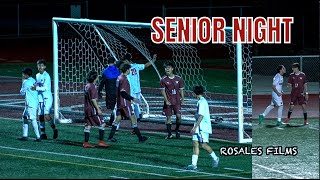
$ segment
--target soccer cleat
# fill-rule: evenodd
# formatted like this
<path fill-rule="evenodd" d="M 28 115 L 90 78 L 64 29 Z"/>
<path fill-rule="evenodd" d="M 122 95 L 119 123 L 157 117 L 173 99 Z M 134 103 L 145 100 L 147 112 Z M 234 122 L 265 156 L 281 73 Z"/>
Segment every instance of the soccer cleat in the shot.
<path fill-rule="evenodd" d="M 259 124 L 261 124 L 264 118 L 264 117 L 261 113 L 259 116 Z"/>
<path fill-rule="evenodd" d="M 309 125 L 309 124 L 307 120 L 304 120 L 304 125 Z"/>
<path fill-rule="evenodd" d="M 136 134 L 134 130 L 132 130 L 131 133 L 131 135 L 135 135 Z"/>
<path fill-rule="evenodd" d="M 139 142 L 144 142 L 149 139 L 145 136 L 141 136 L 143 137 L 140 139 L 139 138 Z"/>
<path fill-rule="evenodd" d="M 53 139 L 57 139 L 58 135 L 58 131 L 59 130 L 55 129 L 53 131 Z"/>
<path fill-rule="evenodd" d="M 218 167 L 219 163 L 219 158 L 218 156 L 217 160 L 213 160 L 213 167 L 216 168 Z"/>
<path fill-rule="evenodd" d="M 18 138 L 18 140 L 23 141 L 28 141 L 28 137 L 22 137 Z"/>
<path fill-rule="evenodd" d="M 43 139 L 47 139 L 47 135 L 45 134 L 41 134 L 40 138 Z"/>
<path fill-rule="evenodd" d="M 280 126 L 285 124 L 281 121 L 277 121 L 276 126 Z"/>
<path fill-rule="evenodd" d="M 117 142 L 117 139 L 113 138 L 108 138 L 107 141 L 110 142 Z"/>
<path fill-rule="evenodd" d="M 92 145 L 87 142 L 84 142 L 83 147 L 84 148 L 93 148 L 96 147 Z"/>
<path fill-rule="evenodd" d="M 180 138 L 180 132 L 176 131 L 176 138 Z"/>
<path fill-rule="evenodd" d="M 105 143 L 104 141 L 100 140 L 99 139 L 98 146 L 101 147 L 109 147 L 110 145 Z"/>
<path fill-rule="evenodd" d="M 189 165 L 184 169 L 189 170 L 197 170 L 197 166 L 190 164 L 192 165 Z"/>
<path fill-rule="evenodd" d="M 33 141 L 36 142 L 41 142 L 41 138 L 37 138 Z"/>
<path fill-rule="evenodd" d="M 290 119 L 291 118 L 286 118 L 284 121 L 285 124 L 289 124 L 288 123 Z"/>
<path fill-rule="evenodd" d="M 164 138 L 167 139 L 173 139 L 173 135 L 171 134 L 172 135 L 168 135 Z"/>

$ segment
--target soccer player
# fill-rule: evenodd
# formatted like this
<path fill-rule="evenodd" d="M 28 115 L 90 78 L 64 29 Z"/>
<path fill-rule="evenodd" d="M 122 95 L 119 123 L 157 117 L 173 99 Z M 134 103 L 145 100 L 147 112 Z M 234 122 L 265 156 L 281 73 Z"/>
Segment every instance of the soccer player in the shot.
<path fill-rule="evenodd" d="M 292 67 L 293 72 L 289 75 L 288 82 L 288 86 L 291 90 L 290 99 L 290 107 L 289 105 L 288 115 L 285 121 L 286 125 L 289 121 L 294 107 L 294 105 L 298 104 L 302 106 L 303 113 L 304 117 L 304 125 L 308 125 L 306 105 L 308 100 L 308 92 L 306 76 L 303 72 L 300 71 L 300 64 L 298 63 L 294 63 L 293 62 Z"/>
<path fill-rule="evenodd" d="M 147 137 L 141 135 L 140 131 L 137 125 L 137 120 L 135 116 L 131 105 L 131 101 L 136 102 L 138 102 L 138 99 L 134 98 L 135 97 L 130 96 L 130 85 L 128 80 L 127 77 L 130 72 L 130 65 L 128 64 L 121 64 L 120 69 L 121 75 L 117 77 L 116 86 L 116 92 L 117 100 L 116 104 L 117 108 L 116 113 L 116 118 L 112 125 L 112 127 L 109 136 L 108 141 L 116 142 L 117 140 L 113 137 L 116 131 L 117 126 L 123 116 L 126 120 L 130 118 L 132 127 L 135 133 L 139 139 L 139 142 L 143 142 L 147 140 Z"/>
<path fill-rule="evenodd" d="M 192 164 L 188 165 L 186 169 L 191 170 L 195 170 L 197 169 L 197 165 L 199 153 L 199 144 L 201 144 L 201 147 L 207 151 L 209 155 L 213 160 L 213 166 L 214 168 L 218 167 L 219 161 L 219 159 L 214 152 L 210 146 L 208 145 L 209 141 L 209 134 L 212 134 L 212 128 L 211 124 L 209 108 L 207 100 L 203 97 L 204 92 L 204 88 L 201 86 L 195 86 L 193 90 L 198 100 L 197 105 L 197 110 L 195 116 L 196 120 L 192 129 L 191 132 L 192 133 L 193 147 Z"/>
<path fill-rule="evenodd" d="M 282 65 L 279 65 L 276 70 L 277 70 L 277 74 L 275 75 L 273 79 L 272 90 L 272 97 L 271 104 L 267 106 L 267 107 L 263 113 L 259 115 L 259 124 L 261 124 L 264 118 L 270 111 L 276 107 L 278 108 L 278 115 L 277 124 L 275 125 L 279 126 L 282 125 L 281 118 L 282 118 L 283 106 L 283 102 L 282 97 L 283 93 L 282 89 L 283 83 L 283 76 L 286 72 L 286 68 Z"/>
<path fill-rule="evenodd" d="M 34 89 L 38 91 L 38 97 L 39 101 L 38 112 L 40 124 L 41 135 L 41 139 L 47 139 L 47 136 L 45 130 L 45 121 L 49 122 L 51 127 L 53 130 L 53 139 L 56 139 L 58 136 L 58 130 L 55 125 L 54 121 L 51 117 L 50 114 L 52 106 L 53 100 L 53 98 L 51 90 L 51 80 L 50 76 L 46 71 L 46 61 L 43 59 L 41 59 L 37 61 L 37 66 L 39 73 L 36 74 L 36 86 L 34 86 L 33 91 Z"/>
<path fill-rule="evenodd" d="M 36 136 L 36 137 L 35 141 L 39 142 L 41 141 L 39 131 L 37 119 L 38 98 L 38 92 L 34 90 L 32 90 L 32 88 L 36 82 L 34 78 L 30 77 L 32 76 L 32 69 L 28 68 L 26 68 L 22 70 L 22 80 L 23 80 L 21 89 L 20 90 L 20 94 L 24 96 L 25 96 L 25 108 L 23 114 L 23 133 L 22 137 L 18 138 L 19 140 L 23 141 L 27 141 L 28 139 L 28 131 L 29 127 L 28 122 L 30 119 Z"/>
<path fill-rule="evenodd" d="M 83 147 L 86 148 L 90 148 L 95 147 L 89 143 L 89 140 L 90 130 L 92 126 L 99 126 L 99 137 L 98 146 L 103 147 L 109 147 L 109 145 L 104 143 L 103 139 L 104 135 L 104 131 L 105 125 L 106 125 L 102 116 L 102 114 L 101 107 L 99 106 L 97 101 L 98 97 L 98 92 L 96 88 L 95 84 L 98 79 L 98 73 L 95 71 L 90 71 L 87 76 L 87 80 L 88 82 L 85 87 L 84 93 L 85 97 L 84 109 L 85 117 L 85 122 L 86 122 L 84 130 L 84 138 L 85 136 Z"/>
<path fill-rule="evenodd" d="M 160 87 L 162 88 L 161 92 L 164 98 L 163 113 L 166 117 L 166 123 L 167 131 L 168 135 L 164 138 L 167 139 L 172 139 L 173 137 L 171 130 L 171 126 L 172 124 L 171 120 L 172 112 L 173 111 L 176 116 L 176 129 L 175 127 L 176 138 L 179 138 L 180 136 L 179 128 L 181 123 L 181 107 L 184 103 L 184 82 L 181 77 L 174 74 L 173 72 L 174 70 L 174 66 L 172 62 L 168 61 L 164 63 L 165 73 L 167 74 L 161 78 L 160 83 Z"/>
<path fill-rule="evenodd" d="M 111 126 L 115 118 L 115 114 L 116 108 L 115 110 L 116 100 L 116 82 L 117 78 L 120 74 L 120 73 L 117 66 L 116 67 L 116 62 L 115 58 L 112 57 L 108 59 L 108 61 L 109 63 L 107 67 L 102 73 L 102 79 L 100 82 L 98 92 L 99 99 L 102 98 L 102 92 L 101 92 L 105 87 L 106 96 L 106 100 L 105 98 L 107 110 L 108 109 L 112 110 L 110 117 L 109 124 Z"/>

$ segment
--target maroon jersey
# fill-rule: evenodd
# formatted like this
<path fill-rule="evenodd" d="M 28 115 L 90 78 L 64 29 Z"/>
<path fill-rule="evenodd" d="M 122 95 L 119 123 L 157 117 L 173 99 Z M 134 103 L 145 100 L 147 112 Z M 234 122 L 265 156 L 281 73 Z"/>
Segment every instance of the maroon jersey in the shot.
<path fill-rule="evenodd" d="M 122 92 L 120 91 L 125 91 L 129 96 L 130 94 L 130 86 L 129 82 L 127 78 L 127 76 L 121 74 L 121 75 L 118 76 L 116 83 L 116 89 L 117 105 L 117 109 L 119 109 L 123 108 L 127 106 L 131 106 L 131 101 L 129 101 L 123 98 L 120 93 Z"/>
<path fill-rule="evenodd" d="M 90 116 L 97 115 L 97 112 L 93 104 L 92 99 L 98 99 L 98 93 L 96 87 L 93 83 L 87 83 L 84 90 L 85 97 L 84 108 L 85 116 Z"/>
<path fill-rule="evenodd" d="M 292 73 L 290 74 L 288 79 L 288 83 L 291 84 L 292 88 L 291 93 L 293 95 L 301 95 L 304 91 L 304 85 L 306 82 L 306 75 L 302 72 L 298 73 L 300 74 L 296 74 Z"/>
<path fill-rule="evenodd" d="M 162 78 L 160 81 L 160 87 L 165 89 L 165 92 L 168 100 L 171 104 L 172 105 L 179 105 L 181 104 L 180 95 L 180 89 L 184 88 L 184 83 L 181 77 L 180 77 L 176 75 L 172 78 L 170 78 L 167 76 L 162 77 Z"/>

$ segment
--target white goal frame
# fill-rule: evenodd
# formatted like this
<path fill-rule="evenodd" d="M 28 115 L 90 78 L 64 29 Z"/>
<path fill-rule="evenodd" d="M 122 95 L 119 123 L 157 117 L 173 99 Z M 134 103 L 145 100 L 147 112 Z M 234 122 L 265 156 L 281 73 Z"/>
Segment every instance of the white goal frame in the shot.
<path fill-rule="evenodd" d="M 122 25 L 136 27 L 151 27 L 151 23 L 134 22 L 116 21 L 100 20 L 84 19 L 68 18 L 52 17 L 53 43 L 53 69 L 54 91 L 53 89 L 54 95 L 54 118 L 55 122 L 59 122 L 59 89 L 58 60 L 58 24 L 56 24 L 60 22 L 79 23 L 89 24 L 112 25 Z M 242 71 L 243 73 L 242 66 L 242 43 L 236 43 L 236 58 L 237 80 L 237 92 L 238 114 L 238 143 L 252 143 L 252 138 L 248 136 L 244 130 L 244 118 L 243 95 L 243 76 Z M 233 31 L 231 27 L 226 27 L 225 30 Z M 245 133 L 248 137 L 244 137 Z"/>

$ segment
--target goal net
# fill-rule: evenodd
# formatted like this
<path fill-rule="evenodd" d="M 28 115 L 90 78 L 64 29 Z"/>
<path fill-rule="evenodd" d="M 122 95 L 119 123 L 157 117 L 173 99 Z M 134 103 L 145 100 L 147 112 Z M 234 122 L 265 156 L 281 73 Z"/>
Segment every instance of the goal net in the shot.
<path fill-rule="evenodd" d="M 157 54 L 157 60 L 149 67 L 140 72 L 142 92 L 140 106 L 143 118 L 142 122 L 164 123 L 166 118 L 162 114 L 163 100 L 160 87 L 160 78 L 165 75 L 163 65 L 165 61 L 172 61 L 175 66 L 174 73 L 183 78 L 185 85 L 185 103 L 182 107 L 182 123 L 188 125 L 193 125 L 197 100 L 193 95 L 192 90 L 195 85 L 203 85 L 206 90 L 205 96 L 209 104 L 212 122 L 214 126 L 222 132 L 221 139 L 233 133 L 239 143 L 252 142 L 251 133 L 252 96 L 251 91 L 251 50 L 249 45 L 239 44 L 233 44 L 231 28 L 226 28 L 226 44 L 221 45 L 167 44 L 154 44 L 150 37 L 152 29 L 150 23 L 127 22 L 64 18 L 53 18 L 54 64 L 54 114 L 55 120 L 61 123 L 70 122 L 83 122 L 84 116 L 83 108 L 84 104 L 84 96 L 83 92 L 87 73 L 92 70 L 97 71 L 99 75 L 107 66 L 110 57 L 120 60 L 126 53 L 130 54 L 134 63 L 143 64 L 153 60 L 153 55 Z M 103 108 L 104 117 L 108 120 L 110 111 Z M 105 108 L 105 97 L 98 102 Z M 175 124 L 174 115 L 172 120 Z"/>

